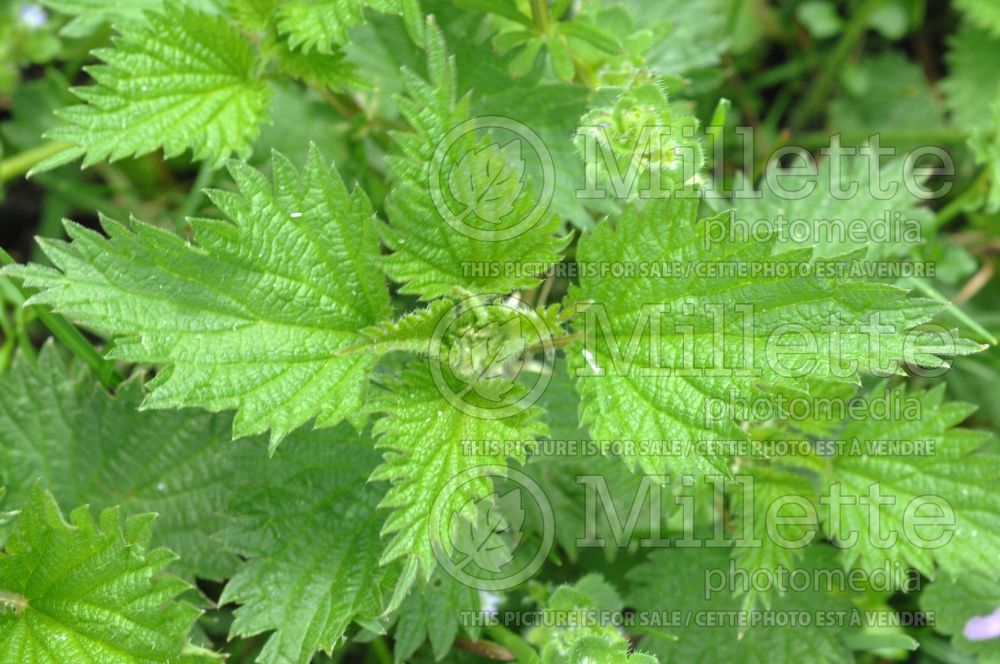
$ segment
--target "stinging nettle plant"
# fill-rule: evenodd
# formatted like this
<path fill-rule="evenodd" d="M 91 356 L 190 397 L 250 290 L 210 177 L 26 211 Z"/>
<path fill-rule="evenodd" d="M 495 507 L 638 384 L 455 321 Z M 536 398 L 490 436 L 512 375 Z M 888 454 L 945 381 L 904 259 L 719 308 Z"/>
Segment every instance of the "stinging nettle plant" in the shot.
<path fill-rule="evenodd" d="M 802 2 L 787 11 L 733 0 L 582 2 L 535 0 L 126 0 L 116 4 L 50 0 L 3 3 L 0 137 L 16 148 L 0 165 L 9 200 L 44 197 L 36 250 L 11 240 L 0 256 L 0 662 L 569 662 L 906 660 L 915 650 L 948 662 L 1000 654 L 988 617 L 1000 608 L 1000 463 L 990 391 L 999 385 L 991 283 L 998 231 L 1000 83 L 986 65 L 1000 55 L 1000 16 L 988 1 L 955 2 L 963 24 L 948 36 L 947 79 L 930 81 L 900 40 L 922 39 L 938 11 L 921 2 Z M 897 76 L 913 101 L 875 93 Z M 799 138 L 805 171 L 779 155 Z M 951 171 L 912 156 L 930 144 Z M 864 161 L 881 139 L 896 158 Z"/>

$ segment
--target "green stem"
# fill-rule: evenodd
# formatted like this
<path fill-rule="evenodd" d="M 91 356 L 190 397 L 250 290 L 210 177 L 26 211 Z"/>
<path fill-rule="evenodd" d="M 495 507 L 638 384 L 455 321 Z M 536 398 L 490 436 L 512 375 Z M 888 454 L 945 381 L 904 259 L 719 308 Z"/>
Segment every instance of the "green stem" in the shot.
<path fill-rule="evenodd" d="M 0 374 L 5 373 L 9 367 L 15 350 L 16 336 L 14 328 L 9 319 L 8 321 L 6 308 L 2 302 L 0 302 L 0 332 L 4 337 L 4 341 L 2 346 L 0 346 Z"/>
<path fill-rule="evenodd" d="M 62 343 L 75 355 L 93 369 L 104 388 L 111 389 L 121 383 L 123 379 L 116 371 L 113 364 L 105 359 L 94 347 L 79 330 L 63 317 L 50 311 L 46 308 L 41 306 L 33 306 L 33 311 L 54 337 Z M 0 267 L 15 264 L 13 258 L 4 250 L 0 247 Z M 31 294 L 26 287 L 14 285 L 26 300 Z"/>
<path fill-rule="evenodd" d="M 551 22 L 547 0 L 531 0 L 531 6 L 532 18 L 536 29 L 540 34 L 544 34 L 548 32 L 550 23 Z"/>
<path fill-rule="evenodd" d="M 629 630 L 636 634 L 648 636 L 669 642 L 675 642 L 679 640 L 679 637 L 669 633 L 660 630 L 645 626 L 630 626 Z"/>
<path fill-rule="evenodd" d="M 370 642 L 371 650 L 380 664 L 393 664 L 393 657 L 385 640 L 383 637 L 379 637 Z"/>
<path fill-rule="evenodd" d="M 195 213 L 202 199 L 204 191 L 209 185 L 216 170 L 211 166 L 209 162 L 202 162 L 201 166 L 192 185 L 190 190 L 183 203 L 179 211 L 179 218 L 182 222 Z"/>
<path fill-rule="evenodd" d="M 796 81 L 817 64 L 820 58 L 810 54 L 803 54 L 801 58 L 778 65 L 768 70 L 755 75 L 751 80 L 747 81 L 748 88 L 756 93 L 773 86 L 786 83 L 790 81 Z"/>
<path fill-rule="evenodd" d="M 0 346 L 0 374 L 6 373 L 10 366 L 14 352 L 15 344 L 14 345 L 15 338 L 12 336 L 6 336 L 2 346 Z"/>
<path fill-rule="evenodd" d="M 0 183 L 22 175 L 28 172 L 40 162 L 72 146 L 61 142 L 47 142 L 37 147 L 7 158 L 0 162 Z"/>
<path fill-rule="evenodd" d="M 3 293 L 0 293 L 0 334 L 4 335 L 5 339 L 13 336 L 14 334 L 13 326 L 7 316 L 5 304 L 2 298 Z"/>
<path fill-rule="evenodd" d="M 505 647 L 516 657 L 516 661 L 526 664 L 541 664 L 541 660 L 534 649 L 518 635 L 504 627 L 499 625 L 486 628 L 486 632 L 491 639 Z"/>
<path fill-rule="evenodd" d="M 936 289 L 926 280 L 914 277 L 904 281 L 928 297 L 945 305 L 945 311 L 949 313 L 960 323 L 964 324 L 992 345 L 997 345 L 997 339 L 984 327 L 943 294 Z"/>
<path fill-rule="evenodd" d="M 27 317 L 29 310 L 22 308 L 18 308 L 15 314 L 15 337 L 17 340 L 17 347 L 24 356 L 33 364 L 37 359 L 37 354 L 31 342 L 27 329 L 28 322 Z"/>
<path fill-rule="evenodd" d="M 815 82 L 810 88 L 804 101 L 792 116 L 790 126 L 794 129 L 799 129 L 805 125 L 826 102 L 842 65 L 867 27 L 870 17 L 881 4 L 883 0 L 866 0 L 851 19 L 831 53 Z"/>

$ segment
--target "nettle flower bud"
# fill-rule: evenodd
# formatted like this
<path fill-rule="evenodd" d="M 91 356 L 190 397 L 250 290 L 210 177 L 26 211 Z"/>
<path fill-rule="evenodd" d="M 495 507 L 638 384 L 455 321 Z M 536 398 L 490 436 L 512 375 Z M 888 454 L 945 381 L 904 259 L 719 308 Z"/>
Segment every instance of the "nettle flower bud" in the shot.
<path fill-rule="evenodd" d="M 677 188 L 697 174 L 703 166 L 704 159 L 700 143 L 697 137 L 698 125 L 696 118 L 678 113 L 670 102 L 665 85 L 653 75 L 643 70 L 630 69 L 607 72 L 601 80 L 613 83 L 597 89 L 592 109 L 581 117 L 574 141 L 590 172 L 597 178 L 608 180 L 617 198 L 631 199 Z"/>

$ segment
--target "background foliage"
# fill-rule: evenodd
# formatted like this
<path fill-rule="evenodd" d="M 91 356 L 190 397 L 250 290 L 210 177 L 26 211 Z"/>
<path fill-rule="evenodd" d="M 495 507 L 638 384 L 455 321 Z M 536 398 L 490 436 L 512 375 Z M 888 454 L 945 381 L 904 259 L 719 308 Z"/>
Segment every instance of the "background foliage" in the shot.
<path fill-rule="evenodd" d="M 965 622 L 1000 607 L 1000 467 L 993 435 L 1000 421 L 1000 292 L 994 279 L 1000 237 L 1000 7 L 994 0 L 588 0 L 39 0 L 0 0 L 0 389 L 0 662 L 74 662 L 468 662 L 515 658 L 524 662 L 809 661 L 1000 661 L 1000 639 L 968 640 Z M 602 474 L 624 513 L 644 474 L 728 472 L 736 467 L 769 491 L 818 495 L 831 486 L 887 482 L 901 499 L 932 492 L 949 500 L 959 514 L 952 544 L 934 551 L 911 547 L 836 549 L 833 535 L 803 550 L 579 548 L 586 489 L 576 475 Z M 842 377 L 822 363 L 793 380 L 761 369 L 755 378 L 569 379 L 572 372 L 612 361 L 610 348 L 584 353 L 574 303 L 606 302 L 613 331 L 627 337 L 644 302 L 755 304 L 765 329 L 838 314 L 857 324 L 876 311 L 902 331 L 936 320 L 962 337 L 955 349 L 906 355 L 896 336 L 883 348 L 897 364 L 886 376 L 859 338 L 838 338 L 857 369 Z M 520 469 L 544 487 L 557 518 L 554 549 L 535 579 L 497 594 L 472 590 L 439 569 L 428 533 L 438 493 L 454 475 L 486 463 Z M 530 126 L 544 142 L 557 175 L 549 208 L 526 234 L 489 243 L 454 233 L 426 186 L 437 143 L 448 130 L 476 116 L 504 116 Z M 474 359 L 525 347 L 493 294 L 518 294 L 555 334 L 560 355 L 551 382 L 535 407 L 505 418 L 478 419 L 452 408 L 426 370 L 427 342 L 455 303 L 478 297 L 493 336 L 448 338 L 471 358 L 478 406 L 524 396 L 523 382 L 483 373 Z M 900 151 L 928 145 L 945 149 L 956 161 L 949 194 L 929 202 L 904 191 L 886 201 L 862 194 L 842 201 L 823 188 L 800 201 L 783 200 L 763 180 L 770 155 L 789 144 L 819 152 L 836 133 L 845 146 L 859 146 L 873 133 Z M 671 187 L 755 186 L 762 196 L 695 202 L 588 199 L 578 195 L 586 126 L 607 128 L 602 140 L 627 151 L 642 126 L 693 129 L 678 146 L 690 149 L 698 178 Z M 637 259 L 691 263 L 720 257 L 743 261 L 902 260 L 935 264 L 934 277 L 658 281 L 465 273 L 460 262 L 546 266 Z M 603 438 L 774 441 L 782 438 L 935 441 L 937 456 L 815 455 L 795 461 L 700 453 L 665 466 L 659 457 L 462 453 L 467 440 L 577 440 Z M 577 626 L 516 629 L 469 626 L 460 616 L 498 606 L 510 611 L 737 610 L 935 612 L 936 625 L 743 628 Z M 921 581 L 919 590 L 701 595 L 704 570 L 731 562 L 745 570 L 855 568 L 900 564 Z M 845 217 L 872 223 L 888 212 L 918 221 L 923 242 L 726 242 L 709 256 L 701 240 L 732 209 L 750 219 Z M 454 171 L 453 192 L 483 219 L 522 211 L 518 193 L 544 190 L 544 177 L 486 140 Z M 732 391 L 746 398 L 828 393 L 856 399 L 865 414 L 848 423 L 783 412 L 761 421 L 738 409 L 711 428 L 695 421 L 707 401 Z M 739 527 L 748 506 L 710 502 L 696 528 Z M 884 421 L 867 410 L 882 397 L 920 401 L 916 421 Z M 488 510 L 489 481 L 469 484 L 452 503 Z M 537 519 L 507 512 L 502 521 L 530 540 L 543 536 Z M 642 165 L 667 174 L 677 167 L 671 150 Z M 668 337 L 655 350 L 678 363 L 684 349 Z M 662 516 L 668 533 L 683 527 L 671 503 Z M 684 314 L 691 329 L 712 330 L 711 318 Z M 941 379 L 913 370 L 943 365 L 960 355 Z M 753 127 L 754 145 L 745 146 L 736 127 Z M 846 518 L 862 532 L 869 526 L 859 510 Z M 847 170 L 864 183 L 869 174 L 856 163 Z"/>

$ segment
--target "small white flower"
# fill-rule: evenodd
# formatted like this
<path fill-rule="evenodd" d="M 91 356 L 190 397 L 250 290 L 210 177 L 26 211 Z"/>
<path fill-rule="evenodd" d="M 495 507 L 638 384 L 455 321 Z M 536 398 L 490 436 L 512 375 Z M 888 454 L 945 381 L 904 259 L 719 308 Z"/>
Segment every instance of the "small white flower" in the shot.
<path fill-rule="evenodd" d="M 48 14 L 44 8 L 37 4 L 28 4 L 22 6 L 19 12 L 19 16 L 22 23 L 31 28 L 35 29 L 40 28 L 46 24 L 48 20 Z"/>

